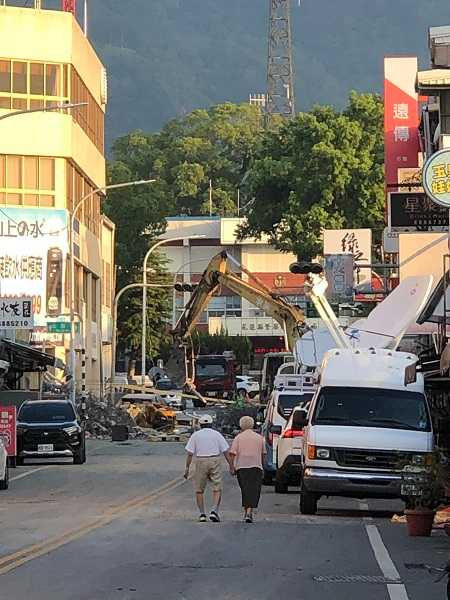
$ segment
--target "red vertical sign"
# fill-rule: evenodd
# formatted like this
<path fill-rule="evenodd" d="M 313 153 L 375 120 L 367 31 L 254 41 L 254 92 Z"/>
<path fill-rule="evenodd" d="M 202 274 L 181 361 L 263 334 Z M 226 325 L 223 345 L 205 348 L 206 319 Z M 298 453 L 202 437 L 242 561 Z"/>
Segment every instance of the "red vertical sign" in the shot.
<path fill-rule="evenodd" d="M 75 16 L 76 12 L 76 0 L 61 0 L 61 7 L 63 11 L 70 12 L 74 14 Z"/>
<path fill-rule="evenodd" d="M 0 406 L 0 435 L 6 448 L 8 456 L 15 456 L 17 452 L 16 437 L 16 407 L 12 406 L 4 407 Z"/>
<path fill-rule="evenodd" d="M 398 168 L 418 168 L 419 164 L 418 158 L 420 149 L 418 130 L 419 121 L 418 96 L 415 90 L 415 85 L 418 68 L 418 62 L 416 57 L 386 57 L 384 63 L 385 77 L 384 81 L 385 125 L 385 178 L 387 191 L 395 191 L 396 187 L 399 182 Z"/>

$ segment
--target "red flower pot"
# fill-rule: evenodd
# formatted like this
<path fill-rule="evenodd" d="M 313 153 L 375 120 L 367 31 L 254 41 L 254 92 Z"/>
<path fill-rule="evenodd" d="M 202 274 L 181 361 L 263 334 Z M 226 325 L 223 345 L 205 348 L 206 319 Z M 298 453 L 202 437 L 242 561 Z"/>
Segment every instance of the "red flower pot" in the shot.
<path fill-rule="evenodd" d="M 436 511 L 424 509 L 415 509 L 413 510 L 405 510 L 408 533 L 411 536 L 430 536 Z"/>

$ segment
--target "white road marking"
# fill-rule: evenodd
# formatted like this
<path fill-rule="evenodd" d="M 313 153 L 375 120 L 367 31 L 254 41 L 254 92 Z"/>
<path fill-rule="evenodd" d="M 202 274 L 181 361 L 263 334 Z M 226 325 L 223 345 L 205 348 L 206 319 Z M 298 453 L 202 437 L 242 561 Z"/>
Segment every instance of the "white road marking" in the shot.
<path fill-rule="evenodd" d="M 31 475 L 39 471 L 46 470 L 50 468 L 55 465 L 48 465 L 46 466 L 42 466 L 32 470 L 26 472 L 11 478 L 10 479 L 11 483 L 13 481 L 19 480 L 26 477 Z"/>
<path fill-rule="evenodd" d="M 365 526 L 368 537 L 377 562 L 385 578 L 394 581 L 398 581 L 399 583 L 388 584 L 387 587 L 390 599 L 391 600 L 409 600 L 405 586 L 401 582 L 400 575 L 395 566 L 383 541 L 376 525 L 367 523 L 366 522 Z"/>

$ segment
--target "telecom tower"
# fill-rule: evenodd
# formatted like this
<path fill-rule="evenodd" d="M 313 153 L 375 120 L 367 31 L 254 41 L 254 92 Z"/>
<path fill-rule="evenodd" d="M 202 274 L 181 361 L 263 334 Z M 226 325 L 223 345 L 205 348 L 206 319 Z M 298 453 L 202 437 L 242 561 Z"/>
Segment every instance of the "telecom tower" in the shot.
<path fill-rule="evenodd" d="M 294 81 L 292 51 L 291 26 L 290 15 L 291 17 L 290 0 L 269 0 L 270 11 L 269 18 L 268 46 L 267 81 L 267 90 L 266 113 L 269 119 L 272 114 L 279 114 L 287 118 L 293 117 L 295 113 L 294 98 Z"/>

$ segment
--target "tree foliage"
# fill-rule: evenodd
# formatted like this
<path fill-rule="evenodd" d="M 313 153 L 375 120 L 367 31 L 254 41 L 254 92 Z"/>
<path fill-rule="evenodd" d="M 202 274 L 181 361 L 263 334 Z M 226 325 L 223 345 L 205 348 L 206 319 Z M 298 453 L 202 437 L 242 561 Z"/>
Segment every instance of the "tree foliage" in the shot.
<path fill-rule="evenodd" d="M 250 339 L 245 336 L 231 336 L 224 330 L 213 334 L 209 334 L 204 332 L 199 332 L 196 343 L 199 354 L 223 354 L 224 351 L 232 351 L 236 358 L 237 365 L 250 364 L 251 360 L 252 346 Z"/>
<path fill-rule="evenodd" d="M 142 262 L 151 242 L 165 230 L 165 217 L 176 214 L 196 215 L 209 214 L 209 181 L 212 180 L 212 214 L 226 216 L 235 215 L 237 188 L 245 173 L 262 132 L 260 112 L 251 105 L 235 105 L 227 103 L 204 110 L 196 110 L 187 116 L 169 121 L 159 134 L 148 134 L 138 131 L 117 139 L 113 146 L 113 159 L 109 165 L 109 182 L 113 183 L 153 178 L 155 183 L 111 191 L 105 204 L 107 214 L 117 226 L 117 290 L 130 283 L 142 281 Z M 131 291 L 119 306 L 119 334 L 130 348 L 136 350 L 140 345 L 142 322 L 140 310 L 142 291 Z M 170 308 L 169 294 L 156 290 L 148 290 L 149 351 L 153 353 L 159 350 L 161 343 L 167 335 L 165 326 Z M 160 257 L 154 255 L 148 265 L 154 271 L 149 282 L 167 282 L 167 270 Z"/>
<path fill-rule="evenodd" d="M 265 233 L 276 247 L 284 251 L 292 251 L 302 258 L 310 258 L 320 252 L 322 247 L 322 228 L 361 227 L 380 228 L 383 222 L 384 196 L 383 151 L 383 105 L 380 97 L 372 94 L 359 94 L 352 92 L 345 111 L 339 112 L 329 106 L 315 106 L 309 113 L 300 113 L 294 118 L 266 134 L 257 148 L 247 178 L 248 194 L 255 199 L 247 213 L 247 222 L 241 231 L 241 236 L 250 235 L 259 237 Z"/>

